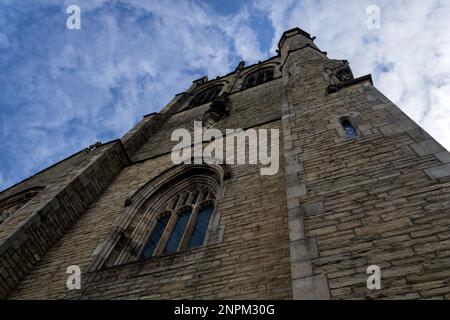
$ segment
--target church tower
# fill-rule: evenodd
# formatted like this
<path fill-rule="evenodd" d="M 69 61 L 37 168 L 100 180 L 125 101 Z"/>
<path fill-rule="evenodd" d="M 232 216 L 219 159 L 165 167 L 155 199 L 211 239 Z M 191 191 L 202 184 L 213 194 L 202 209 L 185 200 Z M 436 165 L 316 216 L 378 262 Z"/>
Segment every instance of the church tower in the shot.
<path fill-rule="evenodd" d="M 0 298 L 5 299 L 300 299 L 401 299 L 450 298 L 450 153 L 446 150 L 375 88 L 370 75 L 354 78 L 348 61 L 331 59 L 315 45 L 313 37 L 296 27 L 282 35 L 277 56 L 248 67 L 243 61 L 229 74 L 210 80 L 206 77 L 196 80 L 186 91 L 175 96 L 160 112 L 147 115 L 121 139 L 95 144 L 0 193 Z M 239 134 L 227 135 L 227 129 L 243 129 L 246 154 L 241 160 L 238 153 L 215 149 L 214 158 L 227 154 L 224 161 L 212 161 L 196 156 L 209 146 L 234 141 L 239 148 Z M 194 151 L 181 164 L 174 162 L 173 150 L 181 141 L 173 139 L 175 131 L 194 138 L 184 145 Z M 270 145 L 271 163 L 261 160 L 263 142 Z M 206 134 L 195 139 L 197 128 L 202 133 L 215 131 L 214 140 Z M 270 164 L 275 171 L 263 174 Z"/>

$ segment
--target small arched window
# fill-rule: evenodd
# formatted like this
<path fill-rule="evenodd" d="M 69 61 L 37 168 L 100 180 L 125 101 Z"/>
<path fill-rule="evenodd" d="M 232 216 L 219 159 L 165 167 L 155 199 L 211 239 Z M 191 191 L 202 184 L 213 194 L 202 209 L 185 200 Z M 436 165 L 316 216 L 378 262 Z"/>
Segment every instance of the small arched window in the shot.
<path fill-rule="evenodd" d="M 273 67 L 268 67 L 270 68 L 266 68 L 255 71 L 246 77 L 245 82 L 244 81 L 243 89 L 254 87 L 269 81 L 273 79 L 274 75 Z"/>
<path fill-rule="evenodd" d="M 347 136 L 353 138 L 358 136 L 358 134 L 356 130 L 352 124 L 349 120 L 344 120 L 341 122 L 343 129 L 344 127 L 345 132 Z"/>
<path fill-rule="evenodd" d="M 210 87 L 198 93 L 194 98 L 191 105 L 194 107 L 202 105 L 211 102 L 218 97 L 220 93 L 222 90 L 223 85 L 217 85 Z"/>

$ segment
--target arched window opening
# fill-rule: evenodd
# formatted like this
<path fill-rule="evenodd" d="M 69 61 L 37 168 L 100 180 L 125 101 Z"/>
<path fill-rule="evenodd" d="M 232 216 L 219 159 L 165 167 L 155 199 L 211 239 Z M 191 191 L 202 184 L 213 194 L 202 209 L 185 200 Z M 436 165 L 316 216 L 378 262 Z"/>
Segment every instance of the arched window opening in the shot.
<path fill-rule="evenodd" d="M 160 216 L 149 233 L 148 239 L 143 248 L 140 255 L 140 259 L 146 259 L 154 256 L 158 256 L 170 254 L 187 249 L 191 249 L 199 247 L 203 245 L 211 218 L 214 212 L 214 206 L 215 190 L 209 187 L 205 188 L 201 181 L 185 187 L 184 184 L 174 188 L 174 191 L 180 190 L 176 194 L 171 196 L 168 201 L 167 205 L 161 205 L 162 208 L 169 208 L 171 209 Z"/>
<path fill-rule="evenodd" d="M 268 67 L 270 68 L 266 68 L 258 70 L 248 75 L 244 82 L 243 89 L 245 89 L 257 86 L 266 82 L 273 80 L 274 74 L 273 67 Z"/>
<path fill-rule="evenodd" d="M 209 188 L 203 188 L 196 184 L 190 188 L 181 190 L 180 193 L 170 198 L 167 207 L 173 209 L 160 215 L 153 228 L 148 239 L 141 252 L 140 259 L 145 259 L 154 256 L 166 255 L 186 249 L 191 249 L 199 247 L 203 245 L 208 228 L 214 209 L 213 191 Z"/>
<path fill-rule="evenodd" d="M 345 131 L 347 136 L 353 138 L 358 136 L 358 134 L 356 130 L 352 124 L 349 120 L 345 120 L 341 122 L 341 123 Z"/>
<path fill-rule="evenodd" d="M 202 207 L 198 213 L 196 223 L 188 244 L 188 249 L 191 249 L 202 246 L 206 235 L 211 218 L 214 209 L 212 205 L 209 204 Z"/>
<path fill-rule="evenodd" d="M 216 85 L 202 91 L 197 94 L 194 98 L 192 102 L 192 106 L 194 107 L 202 105 L 211 102 L 218 97 L 220 93 L 222 90 L 223 85 Z"/>
<path fill-rule="evenodd" d="M 179 193 L 171 197 L 167 206 L 162 206 L 163 208 L 168 207 L 173 208 L 173 211 L 162 214 L 153 227 L 140 255 L 140 259 L 145 259 L 154 256 L 166 255 L 187 249 L 191 249 L 199 247 L 203 245 L 211 218 L 214 212 L 214 206 L 215 190 L 205 187 L 197 183 L 188 188 L 181 189 Z"/>
<path fill-rule="evenodd" d="M 124 215 L 116 220 L 116 224 L 107 241 L 100 243 L 94 252 L 94 258 L 89 268 L 90 271 L 98 270 L 103 267 L 109 267 L 197 248 L 209 243 L 215 243 L 224 237 L 217 233 L 219 229 L 220 215 L 216 210 L 216 200 L 225 179 L 229 178 L 230 171 L 226 166 L 218 165 L 195 164 L 176 166 L 156 177 L 143 186 L 130 197 L 130 205 L 125 207 Z"/>

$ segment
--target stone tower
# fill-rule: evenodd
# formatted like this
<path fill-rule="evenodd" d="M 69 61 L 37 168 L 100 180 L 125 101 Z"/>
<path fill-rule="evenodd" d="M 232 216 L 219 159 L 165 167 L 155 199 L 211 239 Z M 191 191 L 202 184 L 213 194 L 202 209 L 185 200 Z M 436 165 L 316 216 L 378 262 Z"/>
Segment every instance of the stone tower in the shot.
<path fill-rule="evenodd" d="M 195 81 L 187 91 L 179 94 L 158 113 L 147 115 L 121 139 L 89 147 L 0 193 L 0 297 L 4 299 L 79 299 L 138 298 L 151 299 L 176 298 L 303 299 L 450 298 L 450 154 L 373 86 L 370 75 L 355 79 L 346 60 L 330 60 L 307 33 L 297 28 L 285 32 L 280 39 L 278 55 L 250 67 L 241 62 L 233 72 L 213 80 L 205 77 Z M 193 132 L 195 120 L 213 129 L 278 129 L 280 142 L 279 169 L 275 175 L 261 175 L 261 164 L 206 163 L 174 164 L 171 159 L 173 130 L 183 128 Z M 381 289 L 369 290 L 367 283 L 369 266 L 377 266 L 381 272 Z M 73 276 L 70 266 L 80 267 L 81 286 Z"/>

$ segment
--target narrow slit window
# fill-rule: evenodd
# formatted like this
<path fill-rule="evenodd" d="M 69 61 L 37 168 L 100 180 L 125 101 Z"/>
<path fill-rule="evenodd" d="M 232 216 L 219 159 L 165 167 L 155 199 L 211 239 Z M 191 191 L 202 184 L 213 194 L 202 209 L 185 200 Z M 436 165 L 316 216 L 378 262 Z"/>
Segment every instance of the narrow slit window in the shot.
<path fill-rule="evenodd" d="M 350 121 L 346 120 L 345 119 L 342 123 L 342 125 L 345 131 L 347 136 L 350 137 L 357 137 L 358 135 L 356 130 L 353 126 Z"/>
<path fill-rule="evenodd" d="M 209 205 L 202 208 L 198 214 L 196 223 L 190 239 L 188 245 L 188 249 L 196 248 L 202 246 L 204 241 L 205 237 L 209 224 L 213 211 L 213 207 Z"/>
<path fill-rule="evenodd" d="M 141 259 L 144 259 L 153 256 L 155 250 L 159 242 L 168 223 L 170 217 L 171 216 L 167 214 L 159 218 L 159 219 L 150 236 L 143 250 L 141 255 Z"/>
<path fill-rule="evenodd" d="M 186 228 L 188 222 L 191 215 L 191 211 L 185 210 L 187 211 L 184 211 L 178 215 L 177 220 L 170 236 L 166 244 L 163 254 L 169 254 L 177 251 L 181 241 Z"/>

